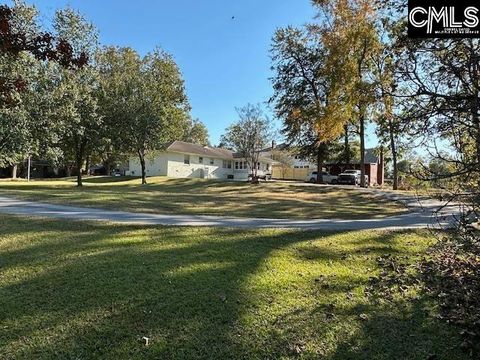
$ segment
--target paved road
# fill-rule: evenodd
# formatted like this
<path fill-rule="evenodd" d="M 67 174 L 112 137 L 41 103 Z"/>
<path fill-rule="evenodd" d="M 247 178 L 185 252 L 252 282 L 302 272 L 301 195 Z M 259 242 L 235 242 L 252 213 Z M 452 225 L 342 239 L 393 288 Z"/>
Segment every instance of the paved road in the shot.
<path fill-rule="evenodd" d="M 379 192 L 379 196 L 387 196 L 394 200 L 403 202 L 411 211 L 401 215 L 378 219 L 343 220 L 339 219 L 312 219 L 304 220 L 244 218 L 192 215 L 170 215 L 139 213 L 134 213 L 93 208 L 68 206 L 26 201 L 13 198 L 0 196 L 0 213 L 74 220 L 105 221 L 126 224 L 161 225 L 188 226 L 205 226 L 251 228 L 282 228 L 316 230 L 351 230 L 374 229 L 408 229 L 434 227 L 446 227 L 451 224 L 452 216 L 457 210 L 453 207 L 445 208 L 438 217 L 433 214 L 442 204 L 431 200 L 420 205 L 414 197 L 395 197 L 391 195 Z"/>

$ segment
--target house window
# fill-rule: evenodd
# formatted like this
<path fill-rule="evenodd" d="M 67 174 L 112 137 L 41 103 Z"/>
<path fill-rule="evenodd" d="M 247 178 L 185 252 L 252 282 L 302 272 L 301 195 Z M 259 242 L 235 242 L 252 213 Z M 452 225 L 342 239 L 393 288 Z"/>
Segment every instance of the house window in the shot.
<path fill-rule="evenodd" d="M 235 169 L 238 170 L 239 168 L 239 162 L 237 161 L 235 161 Z"/>
<path fill-rule="evenodd" d="M 226 169 L 228 168 L 229 169 L 233 168 L 232 167 L 232 161 L 223 160 L 222 165 L 223 168 Z"/>
<path fill-rule="evenodd" d="M 214 165 L 214 159 L 212 158 L 210 158 L 210 165 Z"/>
<path fill-rule="evenodd" d="M 244 163 L 244 169 L 248 169 L 248 165 L 246 161 Z"/>
<path fill-rule="evenodd" d="M 184 164 L 190 164 L 190 155 L 185 154 L 184 157 Z"/>
<path fill-rule="evenodd" d="M 270 165 L 268 162 L 266 165 L 266 170 L 269 171 L 270 169 Z"/>
<path fill-rule="evenodd" d="M 203 157 L 199 157 L 199 164 L 203 164 Z"/>

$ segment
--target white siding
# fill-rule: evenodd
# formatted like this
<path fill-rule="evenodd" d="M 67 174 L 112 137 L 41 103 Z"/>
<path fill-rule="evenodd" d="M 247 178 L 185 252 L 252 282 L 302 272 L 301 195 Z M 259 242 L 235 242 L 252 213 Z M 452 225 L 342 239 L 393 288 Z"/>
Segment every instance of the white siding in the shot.
<path fill-rule="evenodd" d="M 190 164 L 185 164 L 184 161 L 185 154 L 181 153 L 168 153 L 168 169 L 167 176 L 179 178 L 204 178 L 227 179 L 227 175 L 233 174 L 233 169 L 223 169 L 223 160 L 218 158 L 213 158 L 213 165 L 209 164 L 211 158 L 203 156 L 203 164 L 199 164 L 199 155 L 190 154 Z"/>
<path fill-rule="evenodd" d="M 193 154 L 189 154 L 169 152 L 164 152 L 156 155 L 155 159 L 146 159 L 146 172 L 147 176 L 166 176 L 176 178 L 200 178 L 223 179 L 228 179 L 229 175 L 233 175 L 235 180 L 247 181 L 250 169 L 234 169 L 235 165 L 235 161 L 245 161 L 241 159 L 231 160 L 231 169 L 223 168 L 223 163 L 224 159 L 201 156 Z M 138 158 L 131 158 L 129 161 L 129 171 L 126 172 L 127 175 L 137 176 L 141 176 L 141 167 Z M 257 174 L 261 175 L 265 173 L 270 173 L 271 171 L 266 171 L 266 163 L 262 162 Z M 190 164 L 184 164 L 185 155 L 189 155 L 190 159 Z M 199 158 L 203 157 L 203 163 L 200 163 Z M 211 163 L 211 158 L 213 161 L 213 166 Z"/>
<path fill-rule="evenodd" d="M 147 176 L 167 176 L 167 164 L 168 158 L 167 153 L 161 153 L 156 155 L 156 157 L 152 159 L 147 158 L 145 162 L 146 168 L 146 172 Z M 126 175 L 141 176 L 141 166 L 138 157 L 129 159 L 129 170 Z"/>

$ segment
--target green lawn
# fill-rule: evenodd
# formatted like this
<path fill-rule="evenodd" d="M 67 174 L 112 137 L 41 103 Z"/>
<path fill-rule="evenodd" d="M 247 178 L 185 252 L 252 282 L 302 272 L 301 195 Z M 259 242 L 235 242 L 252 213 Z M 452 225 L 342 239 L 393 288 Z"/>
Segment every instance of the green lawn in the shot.
<path fill-rule="evenodd" d="M 427 232 L 358 232 L 330 233 L 278 230 L 249 231 L 236 229 L 148 227 L 32 219 L 0 215 L 0 359 L 277 359 L 298 357 L 312 359 L 426 359 L 432 354 L 437 359 L 463 359 L 456 331 L 437 321 L 427 299 L 398 300 L 392 304 L 374 304 L 363 294 L 370 277 L 378 272 L 376 259 L 383 254 L 395 254 L 412 260 L 421 255 L 434 240 Z M 151 346 L 142 345 L 142 336 L 151 338 Z"/>
<path fill-rule="evenodd" d="M 132 211 L 169 214 L 227 215 L 232 216 L 274 218 L 341 218 L 345 219 L 368 218 L 379 218 L 400 213 L 406 211 L 403 206 L 372 195 L 354 188 L 303 186 L 287 183 L 263 183 L 257 185 L 235 182 L 226 182 L 197 179 L 175 179 L 163 177 L 149 178 L 149 185 L 140 186 L 140 180 L 135 178 L 121 177 L 113 178 L 86 178 L 84 188 L 77 188 L 73 179 L 61 180 L 22 182 L 0 181 L 0 194 L 18 196 L 26 199 L 95 207 Z"/>

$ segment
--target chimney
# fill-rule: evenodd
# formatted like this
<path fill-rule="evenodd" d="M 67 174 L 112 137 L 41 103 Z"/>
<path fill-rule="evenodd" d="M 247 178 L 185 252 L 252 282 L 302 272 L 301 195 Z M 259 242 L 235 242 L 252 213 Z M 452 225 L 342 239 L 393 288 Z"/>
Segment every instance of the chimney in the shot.
<path fill-rule="evenodd" d="M 275 150 L 276 144 L 275 140 L 272 140 L 271 147 L 272 151 L 274 148 Z"/>

